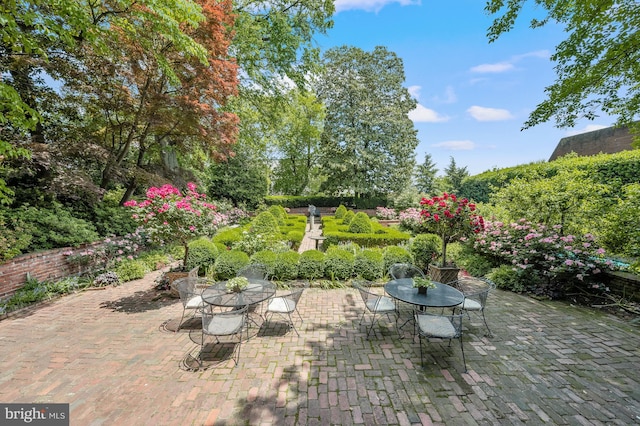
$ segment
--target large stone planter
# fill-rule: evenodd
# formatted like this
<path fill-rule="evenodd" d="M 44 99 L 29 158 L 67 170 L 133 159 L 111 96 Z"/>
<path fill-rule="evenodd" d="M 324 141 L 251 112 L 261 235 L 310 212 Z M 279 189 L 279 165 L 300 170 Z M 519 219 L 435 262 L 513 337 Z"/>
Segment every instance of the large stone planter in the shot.
<path fill-rule="evenodd" d="M 430 280 L 446 284 L 457 280 L 460 268 L 456 267 L 443 267 L 431 264 L 430 264 L 428 269 L 428 273 Z"/>

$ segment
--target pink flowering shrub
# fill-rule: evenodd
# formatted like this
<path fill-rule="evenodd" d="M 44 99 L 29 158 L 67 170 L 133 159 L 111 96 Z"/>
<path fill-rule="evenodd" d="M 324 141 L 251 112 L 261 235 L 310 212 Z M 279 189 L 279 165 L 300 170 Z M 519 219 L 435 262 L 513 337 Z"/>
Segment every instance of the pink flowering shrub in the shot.
<path fill-rule="evenodd" d="M 396 213 L 395 209 L 383 207 L 381 207 L 380 206 L 376 208 L 376 216 L 378 219 L 385 220 L 394 220 L 398 218 L 398 214 Z"/>
<path fill-rule="evenodd" d="M 184 195 L 174 186 L 167 184 L 159 188 L 153 186 L 147 190 L 146 199 L 140 202 L 132 200 L 126 202 L 125 206 L 132 208 L 134 212 L 132 216 L 148 233 L 150 239 L 156 243 L 169 244 L 176 242 L 183 246 L 185 250 L 183 265 L 185 265 L 188 255 L 188 242 L 199 236 L 213 235 L 217 229 L 227 221 L 227 217 L 217 212 L 216 206 L 206 201 L 206 194 L 197 193 L 195 184 L 189 182 L 187 191 Z"/>
<path fill-rule="evenodd" d="M 402 229 L 412 230 L 417 229 L 420 223 L 421 217 L 420 213 L 422 209 L 414 208 L 409 208 L 398 213 L 398 218 L 400 221 L 400 225 Z"/>
<path fill-rule="evenodd" d="M 560 226 L 549 227 L 541 224 L 535 225 L 523 219 L 515 223 L 507 224 L 500 222 L 486 222 L 484 230 L 477 235 L 474 242 L 474 248 L 477 252 L 489 257 L 498 263 L 508 263 L 517 271 L 519 276 L 529 281 L 530 286 L 541 285 L 546 288 L 540 289 L 549 295 L 558 296 L 573 284 L 587 281 L 592 282 L 594 277 L 606 270 L 615 269 L 613 263 L 604 257 L 605 251 L 597 246 L 592 235 L 588 234 L 580 236 L 562 235 Z"/>

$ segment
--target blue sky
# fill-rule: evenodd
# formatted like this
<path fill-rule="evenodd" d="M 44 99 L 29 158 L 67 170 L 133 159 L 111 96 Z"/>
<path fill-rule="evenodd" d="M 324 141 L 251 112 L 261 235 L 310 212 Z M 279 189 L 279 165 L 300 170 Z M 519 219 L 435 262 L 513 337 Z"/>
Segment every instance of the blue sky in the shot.
<path fill-rule="evenodd" d="M 315 39 L 322 50 L 344 45 L 359 47 L 365 51 L 372 51 L 375 46 L 384 46 L 403 60 L 406 78 L 405 86 L 419 103 L 418 108 L 410 113 L 420 141 L 416 151 L 416 160 L 422 164 L 426 152 L 430 154 L 441 176 L 453 156 L 458 167 L 466 167 L 471 176 L 495 168 L 502 168 L 548 159 L 562 137 L 610 126 L 615 121 L 609 117 L 602 117 L 594 121 L 579 122 L 574 129 L 556 129 L 552 122 L 521 131 L 522 126 L 534 108 L 545 99 L 544 88 L 556 81 L 553 65 L 549 58 L 558 43 L 567 38 L 562 28 L 556 25 L 534 30 L 528 27 L 529 17 L 543 15 L 531 8 L 518 20 L 514 29 L 491 44 L 485 36 L 493 18 L 484 12 L 485 0 L 453 0 L 449 1 L 409 0 L 336 0 L 334 27 L 325 35 Z"/>

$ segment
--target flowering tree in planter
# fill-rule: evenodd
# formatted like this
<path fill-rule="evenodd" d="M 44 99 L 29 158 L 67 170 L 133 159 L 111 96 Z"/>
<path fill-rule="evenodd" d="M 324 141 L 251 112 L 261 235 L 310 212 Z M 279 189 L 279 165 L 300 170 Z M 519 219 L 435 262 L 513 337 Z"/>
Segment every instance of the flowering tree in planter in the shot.
<path fill-rule="evenodd" d="M 422 209 L 420 213 L 420 219 L 417 225 L 418 232 L 437 234 L 442 240 L 441 255 L 441 267 L 447 266 L 446 254 L 446 250 L 448 243 L 470 237 L 475 234 L 481 232 L 484 228 L 484 221 L 482 216 L 475 214 L 476 206 L 465 198 L 459 198 L 454 194 L 443 193 L 442 196 L 435 196 L 431 198 L 423 198 L 420 202 Z"/>
<path fill-rule="evenodd" d="M 188 243 L 194 238 L 205 235 L 212 235 L 219 226 L 225 223 L 226 216 L 216 211 L 216 206 L 206 201 L 206 195 L 197 192 L 195 183 L 187 183 L 187 194 L 182 194 L 179 189 L 169 184 L 164 185 L 160 188 L 154 187 L 149 188 L 146 193 L 146 199 L 140 202 L 133 200 L 127 201 L 124 205 L 134 209 L 133 217 L 147 232 L 151 240 L 159 244 L 177 242 L 184 247 L 183 270 L 187 263 L 188 253 Z"/>

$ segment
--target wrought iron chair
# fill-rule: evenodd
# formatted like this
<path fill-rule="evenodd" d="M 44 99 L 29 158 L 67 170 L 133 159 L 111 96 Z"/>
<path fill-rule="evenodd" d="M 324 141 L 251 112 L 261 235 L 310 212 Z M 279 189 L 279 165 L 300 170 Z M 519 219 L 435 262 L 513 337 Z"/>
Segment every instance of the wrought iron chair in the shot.
<path fill-rule="evenodd" d="M 204 350 L 205 340 L 205 336 L 211 336 L 215 337 L 217 343 L 221 342 L 218 338 L 226 336 L 238 336 L 236 356 L 233 357 L 234 365 L 238 365 L 242 340 L 242 333 L 243 329 L 247 329 L 247 339 L 248 337 L 248 330 L 245 326 L 247 319 L 248 306 L 244 306 L 243 308 L 219 312 L 208 309 L 204 309 L 202 315 L 202 331 L 201 348 L 198 359 L 201 367 L 202 365 L 202 354 Z"/>
<path fill-rule="evenodd" d="M 459 290 L 463 292 L 465 298 L 463 303 L 462 303 L 454 308 L 466 314 L 470 320 L 470 312 L 474 312 L 482 315 L 482 319 L 487 330 L 487 336 L 491 337 L 493 335 L 488 325 L 485 314 L 485 310 L 489 293 L 496 288 L 496 284 L 492 281 L 486 278 L 476 278 L 472 280 L 484 282 L 484 286 L 480 288 L 476 285 L 474 286 L 464 279 L 458 280 L 454 284 Z"/>
<path fill-rule="evenodd" d="M 250 264 L 243 267 L 237 272 L 237 276 L 243 276 L 247 278 L 252 279 L 251 278 L 264 280 L 268 279 L 268 269 L 266 265 L 259 263 L 253 263 L 255 264 Z"/>
<path fill-rule="evenodd" d="M 277 295 L 268 300 L 265 312 L 265 321 L 269 321 L 274 314 L 278 315 L 286 319 L 288 324 L 289 328 L 294 330 L 299 337 L 299 333 L 294 324 L 293 315 L 294 311 L 298 316 L 302 325 L 303 319 L 298 310 L 299 301 L 304 291 L 310 286 L 310 282 L 306 281 L 301 287 L 294 288 L 284 294 Z"/>
<path fill-rule="evenodd" d="M 367 338 L 369 337 L 374 325 L 379 318 L 384 315 L 391 320 L 391 313 L 395 316 L 396 329 L 397 327 L 397 312 L 395 303 L 390 297 L 377 294 L 370 291 L 359 283 L 354 281 L 351 285 L 358 290 L 365 306 L 359 324 L 363 323 L 366 312 L 368 312 L 372 314 L 371 324 L 367 328 Z"/>
<path fill-rule="evenodd" d="M 423 356 L 423 347 L 422 340 L 426 339 L 428 342 L 430 338 L 448 339 L 450 347 L 452 339 L 458 339 L 460 343 L 465 373 L 467 370 L 462 337 L 462 322 L 463 314 L 442 315 L 430 313 L 423 311 L 415 310 L 415 319 L 419 337 L 421 361 L 421 365 L 424 365 Z"/>
<path fill-rule="evenodd" d="M 395 263 L 390 266 L 388 273 L 392 279 L 408 278 L 412 278 L 417 277 L 426 278 L 425 274 L 421 269 L 414 265 L 406 263 Z"/>
<path fill-rule="evenodd" d="M 202 312 L 204 304 L 203 300 L 201 296 L 202 288 L 199 287 L 198 282 L 198 278 L 194 277 L 185 277 L 179 279 L 174 282 L 175 287 L 178 291 L 181 302 L 183 306 L 183 313 L 175 332 L 178 332 L 183 324 L 184 317 L 187 310 L 193 310 L 193 317 L 195 317 L 197 313 Z"/>

